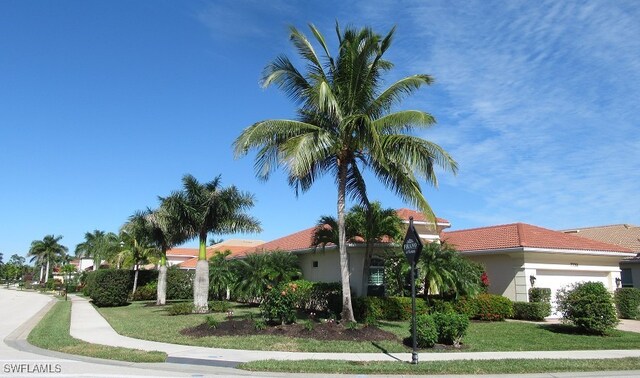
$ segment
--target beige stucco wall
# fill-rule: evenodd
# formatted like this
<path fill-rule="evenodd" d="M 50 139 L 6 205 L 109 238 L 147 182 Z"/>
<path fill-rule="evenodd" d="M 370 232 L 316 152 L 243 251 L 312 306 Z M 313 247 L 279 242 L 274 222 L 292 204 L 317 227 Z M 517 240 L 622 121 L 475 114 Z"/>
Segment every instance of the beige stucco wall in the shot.
<path fill-rule="evenodd" d="M 526 301 L 526 293 L 527 291 L 523 266 L 524 260 L 522 254 L 507 254 L 473 255 L 462 253 L 465 257 L 484 266 L 490 282 L 489 289 L 489 293 L 501 295 L 515 301 Z"/>
<path fill-rule="evenodd" d="M 339 254 L 336 248 L 327 248 L 323 251 L 320 247 L 317 251 L 304 253 L 298 255 L 301 269 L 306 280 L 318 282 L 341 282 Z M 358 296 L 362 295 L 361 282 L 365 248 L 348 248 L 350 275 L 350 285 L 355 295 Z M 314 268 L 313 265 L 314 260 L 318 262 L 318 266 Z"/>

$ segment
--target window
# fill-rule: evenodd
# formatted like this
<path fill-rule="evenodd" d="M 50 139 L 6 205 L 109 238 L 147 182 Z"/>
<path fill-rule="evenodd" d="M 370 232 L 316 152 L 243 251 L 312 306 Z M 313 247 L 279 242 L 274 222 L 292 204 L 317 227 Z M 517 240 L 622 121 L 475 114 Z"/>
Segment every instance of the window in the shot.
<path fill-rule="evenodd" d="M 370 265 L 369 279 L 368 286 L 384 286 L 384 263 L 381 259 L 377 258 L 373 258 Z"/>
<path fill-rule="evenodd" d="M 317 268 L 318 266 L 318 261 L 313 261 L 312 264 L 313 268 Z"/>
<path fill-rule="evenodd" d="M 621 277 L 622 287 L 633 287 L 633 282 L 631 270 L 630 268 L 625 268 L 621 269 Z"/>

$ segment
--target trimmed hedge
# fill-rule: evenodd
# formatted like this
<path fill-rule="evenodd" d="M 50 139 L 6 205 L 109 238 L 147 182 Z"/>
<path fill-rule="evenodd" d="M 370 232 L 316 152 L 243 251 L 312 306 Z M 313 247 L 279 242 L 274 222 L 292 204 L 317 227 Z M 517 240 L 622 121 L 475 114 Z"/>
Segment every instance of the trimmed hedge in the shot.
<path fill-rule="evenodd" d="M 170 306 L 167 310 L 169 314 L 169 315 L 173 316 L 180 315 L 188 315 L 193 313 L 194 309 L 194 304 L 191 302 L 184 302 L 182 303 L 177 303 Z"/>
<path fill-rule="evenodd" d="M 358 321 L 362 321 L 367 324 L 375 324 L 381 320 L 397 321 L 410 319 L 412 306 L 410 297 L 359 297 L 354 299 L 354 310 L 355 316 Z M 428 312 L 427 303 L 421 298 L 416 298 L 416 314 L 424 314 Z"/>
<path fill-rule="evenodd" d="M 618 288 L 615 292 L 614 298 L 619 317 L 625 319 L 638 319 L 640 316 L 640 290 L 633 288 Z"/>
<path fill-rule="evenodd" d="M 342 291 L 340 282 L 333 282 L 329 283 L 323 282 L 315 282 L 304 280 L 296 280 L 291 282 L 297 286 L 296 297 L 296 307 L 302 309 L 313 311 L 324 311 L 336 314 L 340 314 L 342 310 Z"/>
<path fill-rule="evenodd" d="M 193 271 L 182 270 L 174 268 L 169 268 L 167 271 L 167 278 L 166 299 L 168 300 L 193 299 L 193 283 L 195 272 Z"/>
<path fill-rule="evenodd" d="M 153 281 L 143 286 L 137 288 L 136 292 L 132 296 L 132 301 L 144 301 L 155 300 L 157 296 L 157 282 Z"/>
<path fill-rule="evenodd" d="M 130 271 L 126 270 L 106 269 L 94 271 L 90 273 L 87 278 L 87 286 L 91 286 L 87 289 L 94 304 L 99 307 L 109 307 L 122 306 L 127 304 L 129 289 L 131 282 L 131 278 Z"/>
<path fill-rule="evenodd" d="M 513 319 L 525 320 L 542 321 L 546 317 L 551 316 L 551 307 L 550 303 L 546 302 L 512 302 L 513 310 Z"/>
<path fill-rule="evenodd" d="M 466 314 L 469 318 L 488 321 L 500 321 L 512 317 L 513 313 L 512 301 L 509 299 L 500 295 L 488 294 L 483 293 L 474 297 L 461 299 L 455 306 L 457 312 L 459 313 Z"/>
<path fill-rule="evenodd" d="M 530 288 L 528 293 L 529 295 L 529 302 L 537 302 L 535 303 L 543 302 L 550 303 L 551 297 L 551 289 L 549 288 Z"/>

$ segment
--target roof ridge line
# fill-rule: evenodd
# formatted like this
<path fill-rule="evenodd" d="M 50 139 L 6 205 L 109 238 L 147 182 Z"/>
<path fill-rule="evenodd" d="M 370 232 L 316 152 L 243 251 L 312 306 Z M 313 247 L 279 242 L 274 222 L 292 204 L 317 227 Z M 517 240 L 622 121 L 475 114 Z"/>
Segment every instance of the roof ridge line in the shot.
<path fill-rule="evenodd" d="M 518 236 L 518 241 L 520 245 L 520 246 L 524 247 L 526 242 L 526 238 L 524 236 L 524 232 L 523 223 L 518 222 L 517 224 L 516 222 L 516 229 Z"/>

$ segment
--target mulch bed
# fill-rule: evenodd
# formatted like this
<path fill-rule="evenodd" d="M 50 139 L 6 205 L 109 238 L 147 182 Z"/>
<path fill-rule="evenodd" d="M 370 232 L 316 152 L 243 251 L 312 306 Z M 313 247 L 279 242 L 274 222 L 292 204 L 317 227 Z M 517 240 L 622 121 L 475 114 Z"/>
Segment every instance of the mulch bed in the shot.
<path fill-rule="evenodd" d="M 308 329 L 302 324 L 297 324 L 269 326 L 262 330 L 256 330 L 254 321 L 245 319 L 220 322 L 216 328 L 212 328 L 206 323 L 193 327 L 184 329 L 179 332 L 183 335 L 194 337 L 219 336 L 267 335 L 271 335 L 301 338 L 309 338 L 326 341 L 332 340 L 351 341 L 371 341 L 398 340 L 396 335 L 373 326 L 367 326 L 355 329 L 346 328 L 339 324 L 332 322 L 313 323 L 313 329 Z"/>

